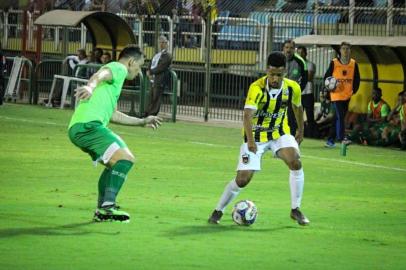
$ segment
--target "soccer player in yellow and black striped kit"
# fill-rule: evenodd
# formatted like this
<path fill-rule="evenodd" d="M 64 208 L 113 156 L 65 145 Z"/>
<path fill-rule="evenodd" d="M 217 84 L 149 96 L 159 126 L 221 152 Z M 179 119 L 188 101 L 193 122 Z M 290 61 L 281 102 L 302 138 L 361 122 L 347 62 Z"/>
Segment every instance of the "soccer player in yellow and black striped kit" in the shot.
<path fill-rule="evenodd" d="M 267 75 L 252 83 L 249 89 L 244 108 L 243 125 L 244 143 L 241 145 L 236 177 L 228 183 L 216 207 L 208 221 L 213 224 L 218 224 L 227 206 L 251 180 L 255 172 L 261 170 L 261 156 L 268 151 L 272 151 L 274 156 L 283 160 L 290 170 L 289 178 L 291 195 L 291 209 L 290 216 L 301 225 L 308 225 L 309 221 L 300 210 L 304 183 L 304 175 L 300 158 L 299 145 L 303 139 L 303 111 L 301 103 L 301 93 L 300 86 L 294 81 L 285 78 L 286 70 L 286 58 L 281 52 L 273 52 L 267 58 Z M 295 136 L 291 135 L 287 114 L 288 104 L 292 104 L 293 111 L 298 125 Z"/>

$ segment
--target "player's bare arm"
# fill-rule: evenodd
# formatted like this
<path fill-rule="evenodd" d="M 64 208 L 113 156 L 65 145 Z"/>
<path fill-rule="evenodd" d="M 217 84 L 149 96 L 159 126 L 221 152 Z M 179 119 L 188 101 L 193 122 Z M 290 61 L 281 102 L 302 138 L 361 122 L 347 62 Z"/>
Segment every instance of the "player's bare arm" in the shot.
<path fill-rule="evenodd" d="M 113 114 L 111 120 L 112 122 L 124 125 L 141 126 L 149 127 L 155 130 L 156 129 L 160 126 L 162 122 L 162 118 L 161 118 L 157 116 L 149 116 L 145 118 L 140 118 L 129 116 L 121 112 L 116 110 Z"/>
<path fill-rule="evenodd" d="M 303 140 L 304 134 L 304 127 L 303 112 L 303 108 L 304 107 L 300 106 L 299 107 L 293 104 L 292 103 L 292 108 L 295 116 L 298 127 L 295 136 L 295 138 L 299 145 Z"/>
<path fill-rule="evenodd" d="M 81 86 L 76 89 L 75 90 L 75 96 L 77 99 L 84 100 L 89 99 L 92 95 L 93 92 L 97 85 L 101 84 L 100 83 L 105 81 L 110 82 L 112 79 L 112 73 L 110 69 L 108 68 L 101 68 L 101 69 L 91 76 L 91 77 L 86 85 Z"/>
<path fill-rule="evenodd" d="M 245 132 L 247 138 L 247 142 L 248 150 L 254 153 L 256 153 L 257 149 L 257 147 L 255 143 L 252 131 L 253 128 L 252 123 L 252 119 L 254 115 L 255 111 L 255 110 L 247 108 L 245 108 L 244 111 L 243 120 L 243 124 Z"/>

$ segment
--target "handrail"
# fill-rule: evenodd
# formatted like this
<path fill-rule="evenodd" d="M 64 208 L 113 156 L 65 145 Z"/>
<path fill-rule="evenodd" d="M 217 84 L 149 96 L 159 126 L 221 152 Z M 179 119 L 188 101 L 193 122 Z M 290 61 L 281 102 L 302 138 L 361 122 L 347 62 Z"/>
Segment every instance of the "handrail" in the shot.
<path fill-rule="evenodd" d="M 27 81 L 28 87 L 29 99 L 29 103 L 32 104 L 37 104 L 35 100 L 35 102 L 33 102 L 33 98 L 34 94 L 33 91 L 35 90 L 35 86 L 34 88 L 32 87 L 33 77 L 35 80 L 35 77 L 33 75 L 34 70 L 32 62 L 30 59 L 24 57 L 20 57 L 22 58 L 22 66 L 21 68 L 23 69 L 25 64 L 29 65 L 28 66 L 28 79 L 21 79 L 20 77 L 20 80 Z M 15 57 L 6 57 L 6 59 L 11 60 L 14 62 Z"/>

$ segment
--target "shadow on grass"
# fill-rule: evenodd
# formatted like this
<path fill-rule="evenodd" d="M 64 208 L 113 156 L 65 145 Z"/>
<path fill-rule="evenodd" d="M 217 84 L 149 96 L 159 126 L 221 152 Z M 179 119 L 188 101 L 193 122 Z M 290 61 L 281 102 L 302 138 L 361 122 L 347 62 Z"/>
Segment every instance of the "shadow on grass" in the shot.
<path fill-rule="evenodd" d="M 301 229 L 296 226 L 283 226 L 268 228 L 255 228 L 255 226 L 251 227 L 239 226 L 234 224 L 230 225 L 216 225 L 206 224 L 208 225 L 187 226 L 179 227 L 175 229 L 169 231 L 164 234 L 168 237 L 179 236 L 184 236 L 204 234 L 220 233 L 229 232 L 236 232 L 240 231 L 249 232 L 269 232 L 285 230 L 292 229 Z"/>
<path fill-rule="evenodd" d="M 0 229 L 0 238 L 6 238 L 19 236 L 26 235 L 35 235 L 58 236 L 85 235 L 92 234 L 115 235 L 120 233 L 118 232 L 110 232 L 112 233 L 104 232 L 99 232 L 91 231 L 86 229 L 87 226 L 95 224 L 92 220 L 87 222 L 77 223 L 53 226 L 45 226 L 41 227 L 37 226 L 36 227 L 20 228 L 12 228 Z"/>

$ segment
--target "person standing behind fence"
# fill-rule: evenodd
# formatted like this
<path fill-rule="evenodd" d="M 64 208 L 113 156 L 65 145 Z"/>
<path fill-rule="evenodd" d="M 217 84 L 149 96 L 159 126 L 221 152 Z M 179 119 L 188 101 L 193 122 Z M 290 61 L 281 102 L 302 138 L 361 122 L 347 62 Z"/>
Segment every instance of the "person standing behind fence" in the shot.
<path fill-rule="evenodd" d="M 316 70 L 315 64 L 307 59 L 307 49 L 303 46 L 299 46 L 297 50 L 298 53 L 303 59 L 306 63 L 308 72 L 308 79 L 307 83 L 305 87 L 302 91 L 302 104 L 303 108 L 306 113 L 305 136 L 314 137 L 315 130 L 314 107 L 315 100 L 314 97 L 314 83 L 313 81 Z"/>
<path fill-rule="evenodd" d="M 331 134 L 335 134 L 335 138 L 330 134 L 325 146 L 329 148 L 335 147 L 335 139 L 345 144 L 350 144 L 349 138 L 345 137 L 345 116 L 348 110 L 349 102 L 353 94 L 357 93 L 360 83 L 360 77 L 358 65 L 355 60 L 351 58 L 351 45 L 346 42 L 342 42 L 340 46 L 340 57 L 332 60 L 324 76 L 324 80 L 328 77 L 332 76 L 338 80 L 337 88 L 330 92 L 330 98 L 335 109 L 336 115 L 335 124 L 332 128 L 336 130 L 329 133 Z"/>
<path fill-rule="evenodd" d="M 161 51 L 154 55 L 147 71 L 147 75 L 151 83 L 151 88 L 149 98 L 149 104 L 145 112 L 145 116 L 152 115 L 157 115 L 160 109 L 162 96 L 165 88 L 169 86 L 170 80 L 170 75 L 169 70 L 172 63 L 172 55 L 167 51 L 168 45 L 168 39 L 164 36 L 159 36 L 159 44 Z"/>
<path fill-rule="evenodd" d="M 286 78 L 296 81 L 300 86 L 302 93 L 307 85 L 308 77 L 307 66 L 305 60 L 302 59 L 302 57 L 295 53 L 295 42 L 292 40 L 286 40 L 283 45 L 283 52 L 287 59 L 286 64 Z M 288 120 L 290 124 L 290 130 L 292 135 L 295 136 L 296 134 L 297 125 L 291 105 L 289 105 L 288 110 Z"/>

